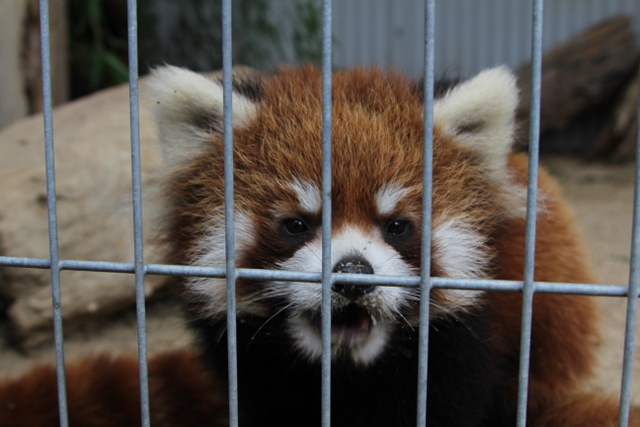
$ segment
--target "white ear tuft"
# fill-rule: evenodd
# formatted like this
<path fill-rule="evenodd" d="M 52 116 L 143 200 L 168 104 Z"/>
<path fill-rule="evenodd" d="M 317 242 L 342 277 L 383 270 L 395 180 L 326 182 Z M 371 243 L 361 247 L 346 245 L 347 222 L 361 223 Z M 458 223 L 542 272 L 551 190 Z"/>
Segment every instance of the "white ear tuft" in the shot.
<path fill-rule="evenodd" d="M 199 154 L 211 140 L 212 134 L 221 134 L 223 127 L 223 89 L 219 83 L 204 76 L 182 68 L 171 66 L 156 68 L 147 83 L 149 87 L 154 108 L 156 123 L 166 162 L 172 164 L 184 162 Z M 257 111 L 256 105 L 244 96 L 234 92 L 232 98 L 234 129 L 248 125 L 255 116 Z"/>
<path fill-rule="evenodd" d="M 488 161 L 488 166 L 492 169 L 501 169 L 505 166 L 506 156 L 510 151 L 513 140 L 515 111 L 518 101 L 518 92 L 516 84 L 516 79 L 512 72 L 506 67 L 498 67 L 481 72 L 475 77 L 455 87 L 442 98 L 434 102 L 434 124 L 447 134 L 454 135 L 458 143 L 474 150 Z"/>

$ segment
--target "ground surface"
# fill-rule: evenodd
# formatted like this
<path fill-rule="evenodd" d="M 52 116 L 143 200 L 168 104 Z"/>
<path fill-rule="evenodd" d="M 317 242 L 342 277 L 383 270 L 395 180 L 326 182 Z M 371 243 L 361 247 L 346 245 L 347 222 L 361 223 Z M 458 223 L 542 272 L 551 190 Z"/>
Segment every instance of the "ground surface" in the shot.
<path fill-rule="evenodd" d="M 615 166 L 584 163 L 574 159 L 551 157 L 542 160 L 550 171 L 563 185 L 566 196 L 574 207 L 584 230 L 586 239 L 591 249 L 595 268 L 601 283 L 621 285 L 627 285 L 632 216 L 634 165 Z M 601 298 L 599 301 L 603 310 L 603 338 L 599 348 L 601 364 L 597 373 L 595 387 L 617 393 L 620 387 L 626 306 L 626 300 L 622 298 Z M 88 325 L 84 330 L 71 334 L 65 342 L 66 359 L 71 360 L 83 354 L 105 351 L 136 351 L 136 337 L 135 314 L 129 313 L 99 327 Z M 185 328 L 178 309 L 173 303 L 165 301 L 150 305 L 147 310 L 148 344 L 150 353 L 169 348 L 187 345 L 190 340 L 190 334 Z M 38 361 L 54 361 L 52 346 L 41 348 L 29 355 L 21 354 L 9 347 L 3 339 L 7 326 L 0 321 L 0 378 L 16 375 Z M 633 400 L 640 405 L 640 336 L 636 341 Z"/>
<path fill-rule="evenodd" d="M 629 269 L 635 168 L 633 164 L 623 165 L 608 165 L 585 163 L 577 160 L 558 157 L 544 158 L 543 163 L 562 185 L 566 197 L 574 208 L 584 233 L 599 281 L 603 284 L 626 285 L 629 280 Z M 602 314 L 602 341 L 600 345 L 600 365 L 597 374 L 596 387 L 618 392 L 620 387 L 623 353 L 625 321 L 627 301 L 623 298 L 599 298 Z M 640 404 L 640 333 L 636 332 L 634 367 L 633 377 L 634 381 L 632 396 L 635 402 Z M 636 326 L 640 332 L 640 320 Z"/>

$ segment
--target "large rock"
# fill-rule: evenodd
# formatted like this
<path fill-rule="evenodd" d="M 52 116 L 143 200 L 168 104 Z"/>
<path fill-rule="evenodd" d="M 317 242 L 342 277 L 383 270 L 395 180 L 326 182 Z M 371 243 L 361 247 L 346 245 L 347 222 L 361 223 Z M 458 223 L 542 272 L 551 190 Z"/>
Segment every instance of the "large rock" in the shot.
<path fill-rule="evenodd" d="M 62 106 L 54 109 L 54 130 L 59 248 L 61 259 L 133 262 L 133 230 L 128 86 L 120 86 Z M 45 171 L 43 118 L 39 115 L 19 121 L 0 132 L 0 255 L 22 257 L 49 258 Z M 6 303 L 12 301 L 7 312 L 18 340 L 25 349 L 50 338 L 52 311 L 49 270 L 7 267 L 0 270 L 0 294 Z M 92 318 L 116 312 L 133 304 L 134 276 L 129 274 L 65 271 L 61 273 L 62 285 L 63 316 L 67 330 Z M 152 172 L 161 160 L 144 85 L 140 84 L 140 114 L 145 262 L 157 262 L 161 259 L 153 228 L 158 222 L 155 218 L 159 209 L 156 197 L 158 183 Z M 163 281 L 161 277 L 148 276 L 145 283 L 148 296 L 157 293 Z"/>

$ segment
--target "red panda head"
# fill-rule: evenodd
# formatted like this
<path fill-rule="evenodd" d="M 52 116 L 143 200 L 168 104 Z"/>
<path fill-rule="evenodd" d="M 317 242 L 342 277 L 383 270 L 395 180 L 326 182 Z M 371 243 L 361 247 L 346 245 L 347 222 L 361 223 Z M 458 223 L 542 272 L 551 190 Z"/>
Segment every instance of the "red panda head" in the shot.
<path fill-rule="evenodd" d="M 414 83 L 398 75 L 377 70 L 355 70 L 335 74 L 332 92 L 332 264 L 335 272 L 387 275 L 420 275 L 421 239 L 423 103 Z M 321 76 L 318 69 L 309 67 L 284 70 L 274 76 L 262 77 L 241 69 L 234 78 L 233 114 L 236 259 L 238 267 L 314 272 L 321 271 Z M 517 94 L 514 76 L 504 68 L 495 68 L 449 90 L 434 103 L 432 260 L 431 271 L 434 276 L 458 278 L 483 278 L 491 275 L 492 235 L 501 218 L 523 215 L 523 190 L 514 183 L 505 165 L 512 141 Z M 172 263 L 225 267 L 222 132 L 222 88 L 220 82 L 173 66 L 156 69 L 150 83 L 156 105 L 156 117 L 165 154 L 173 201 L 169 237 Z M 386 286 L 352 286 L 336 284 L 333 289 L 332 353 L 366 366 L 382 355 L 395 329 L 417 326 L 420 295 L 417 289 Z M 237 283 L 238 318 L 261 318 L 261 325 L 278 320 L 302 356 L 318 361 L 321 353 L 320 323 L 321 285 L 317 283 L 261 282 L 241 280 Z M 226 316 L 226 287 L 224 279 L 210 278 L 185 278 L 185 294 L 191 310 L 203 318 L 222 319 Z M 482 292 L 436 289 L 431 294 L 431 316 L 448 316 L 481 304 Z"/>

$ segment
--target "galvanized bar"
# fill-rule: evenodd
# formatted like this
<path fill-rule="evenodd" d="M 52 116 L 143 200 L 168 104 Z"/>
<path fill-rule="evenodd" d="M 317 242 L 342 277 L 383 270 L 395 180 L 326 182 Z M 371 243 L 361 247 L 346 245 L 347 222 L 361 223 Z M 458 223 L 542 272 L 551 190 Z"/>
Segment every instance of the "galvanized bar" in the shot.
<path fill-rule="evenodd" d="M 238 427 L 238 389 L 237 366 L 237 340 L 236 317 L 236 285 L 237 275 L 235 263 L 234 197 L 234 162 L 233 151 L 232 90 L 232 0 L 222 0 L 222 53 L 223 75 L 223 109 L 224 169 L 225 227 L 226 283 L 227 299 L 227 330 L 228 364 L 229 412 L 229 427 Z"/>
<path fill-rule="evenodd" d="M 555 282 L 534 282 L 536 293 L 597 296 L 608 297 L 625 297 L 630 294 L 627 285 L 602 284 L 604 285 Z M 441 289 L 478 290 L 505 292 L 522 292 L 523 281 L 484 279 L 459 279 L 431 277 L 432 288 Z M 253 269 L 236 269 L 237 278 L 256 280 L 298 282 L 302 285 L 322 282 L 322 273 Z M 394 287 L 418 287 L 421 283 L 420 277 L 412 276 L 392 276 L 376 275 L 368 277 L 358 274 L 334 273 L 331 280 L 347 284 L 364 284 Z M 226 274 L 225 268 L 158 264 L 145 264 L 146 275 L 158 275 L 225 278 Z M 135 273 L 135 265 L 131 263 L 73 260 L 59 260 L 60 270 L 107 272 L 129 274 Z M 0 266 L 23 268 L 50 269 L 51 264 L 49 259 L 0 256 Z"/>
<path fill-rule="evenodd" d="M 332 171 L 331 156 L 332 146 L 332 0 L 323 0 L 322 7 L 322 190 L 322 312 L 322 372 L 321 391 L 322 427 L 330 427 L 331 395 L 331 300 L 332 284 L 331 239 L 332 223 L 331 219 L 332 205 L 331 177 Z"/>
<path fill-rule="evenodd" d="M 111 272 L 135 274 L 142 425 L 150 426 L 149 400 L 147 379 L 144 280 L 146 274 L 227 277 L 230 417 L 230 426 L 238 426 L 235 282 L 239 277 L 263 280 L 280 280 L 323 283 L 322 322 L 323 355 L 322 360 L 322 426 L 330 426 L 331 318 L 331 287 L 336 278 L 342 282 L 394 286 L 420 287 L 423 301 L 427 301 L 430 289 L 439 288 L 523 292 L 522 328 L 518 399 L 518 426 L 525 427 L 533 294 L 538 293 L 552 293 L 628 297 L 619 426 L 628 426 L 637 313 L 640 271 L 640 167 L 636 169 L 636 182 L 630 272 L 628 286 L 534 282 L 535 234 L 539 129 L 541 56 L 544 0 L 533 0 L 532 81 L 529 176 L 527 208 L 527 238 L 524 281 L 465 280 L 430 277 L 430 257 L 432 121 L 432 105 L 433 85 L 435 0 L 427 0 L 425 14 L 425 34 L 424 137 L 422 269 L 421 277 L 375 276 L 331 273 L 331 67 L 332 1 L 323 0 L 323 172 L 322 187 L 323 209 L 323 271 L 319 273 L 236 269 L 234 252 L 232 98 L 231 65 L 231 0 L 223 0 L 223 71 L 224 111 L 226 268 L 146 264 L 143 259 L 138 100 L 138 84 L 136 0 L 127 0 L 128 21 L 133 213 L 134 221 L 134 263 L 122 263 L 60 259 L 57 230 L 55 167 L 52 107 L 48 0 L 40 0 L 40 11 L 45 147 L 50 259 L 0 256 L 0 265 L 21 268 L 47 268 L 51 270 L 52 296 L 58 394 L 61 426 L 68 426 L 60 284 L 60 270 L 71 270 Z M 427 381 L 429 304 L 425 303 L 421 307 L 417 426 L 426 426 L 426 407 Z M 640 140 L 637 155 L 640 159 Z"/>
<path fill-rule="evenodd" d="M 601 296 L 606 297 L 626 297 L 629 293 L 628 285 L 605 285 L 553 282 L 534 282 L 536 293 Z M 484 279 L 459 279 L 431 277 L 432 288 L 442 289 L 479 290 L 505 292 L 522 292 L 523 281 Z M 253 269 L 236 269 L 237 278 L 256 280 L 298 282 L 302 285 L 322 282 L 322 273 Z M 418 287 L 421 283 L 420 277 L 412 276 L 393 276 L 375 275 L 369 277 L 359 274 L 334 273 L 331 280 L 349 284 L 364 284 L 394 287 Z M 226 274 L 225 268 L 158 264 L 145 264 L 146 275 L 158 275 L 225 278 Z M 107 272 L 129 274 L 135 273 L 135 265 L 131 263 L 75 260 L 59 260 L 60 270 Z M 50 259 L 0 256 L 0 266 L 23 268 L 50 269 L 51 264 Z"/>
<path fill-rule="evenodd" d="M 431 272 L 431 257 L 432 193 L 433 149 L 433 123 L 434 69 L 435 9 L 435 0 L 427 0 L 425 6 L 425 21 L 424 80 L 423 151 L 423 164 L 422 219 L 421 256 L 420 293 L 419 354 L 418 362 L 417 397 L 417 427 L 423 427 L 427 426 L 428 353 L 430 304 L 429 303 L 432 285 Z"/>
<path fill-rule="evenodd" d="M 137 0 L 127 0 L 128 35 L 128 62 L 131 153 L 132 183 L 132 196 L 134 239 L 134 264 L 138 351 L 138 355 L 141 420 L 141 425 L 145 427 L 150 426 L 148 377 L 147 356 L 145 291 L 144 287 L 145 271 L 143 252 L 142 208 L 141 185 L 139 110 L 138 75 Z"/>
<path fill-rule="evenodd" d="M 528 191 L 527 198 L 525 262 L 521 322 L 520 356 L 518 388 L 517 427 L 526 427 L 529 374 L 533 304 L 533 298 L 535 290 L 534 276 L 535 260 L 535 249 L 537 206 L 538 167 L 539 159 L 540 94 L 541 86 L 541 80 L 544 0 L 534 0 L 533 6 L 532 39 L 530 124 L 529 137 Z"/>
<path fill-rule="evenodd" d="M 640 269 L 640 133 L 638 134 L 636 146 L 636 164 L 634 198 L 631 255 L 630 258 L 630 269 L 628 287 L 627 307 L 624 350 L 619 413 L 619 427 L 627 427 L 629 423 L 629 412 L 631 405 L 632 372 L 634 360 L 635 339 L 639 289 Z M 640 106 L 638 112 L 638 120 L 640 120 Z"/>
<path fill-rule="evenodd" d="M 14 267 L 23 268 L 30 268 L 47 269 L 51 268 L 51 260 L 47 258 L 13 257 L 9 256 L 0 256 L 0 266 Z"/>
<path fill-rule="evenodd" d="M 60 283 L 60 274 L 58 232 L 55 173 L 55 157 L 53 127 L 50 43 L 49 5 L 47 0 L 40 0 L 41 57 L 42 67 L 43 110 L 44 122 L 45 146 L 46 180 L 48 219 L 51 283 L 53 311 L 54 341 L 55 348 L 59 417 L 61 427 L 68 427 L 68 414 L 66 388 L 62 314 Z"/>

